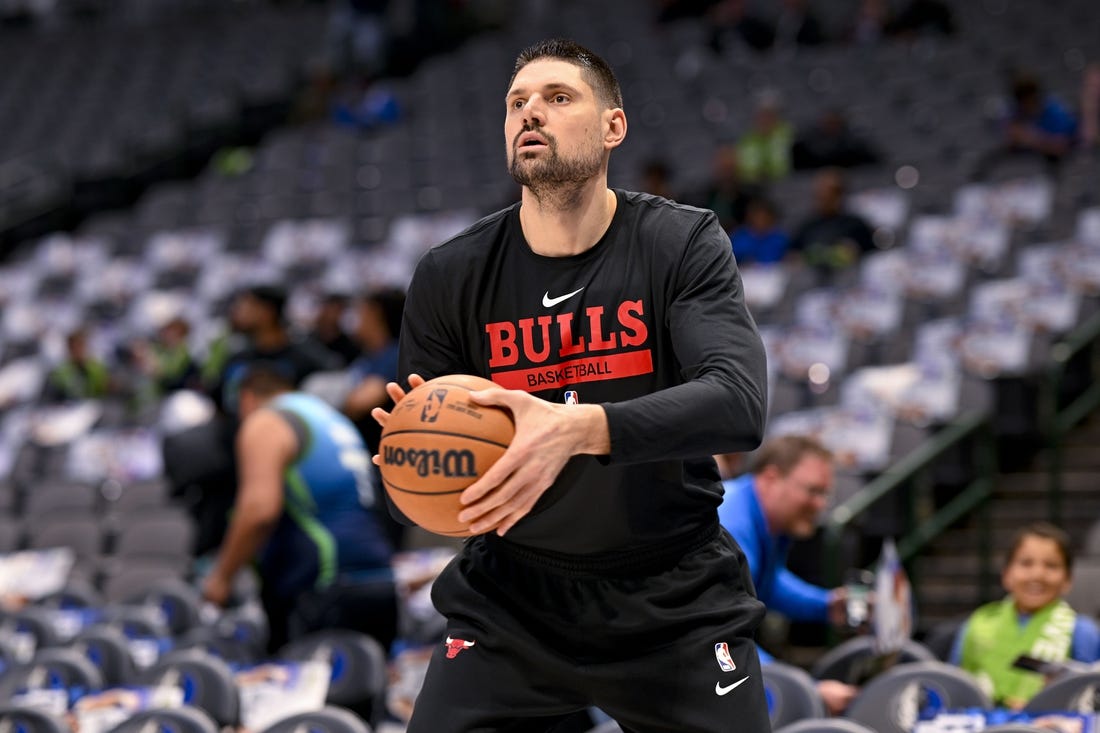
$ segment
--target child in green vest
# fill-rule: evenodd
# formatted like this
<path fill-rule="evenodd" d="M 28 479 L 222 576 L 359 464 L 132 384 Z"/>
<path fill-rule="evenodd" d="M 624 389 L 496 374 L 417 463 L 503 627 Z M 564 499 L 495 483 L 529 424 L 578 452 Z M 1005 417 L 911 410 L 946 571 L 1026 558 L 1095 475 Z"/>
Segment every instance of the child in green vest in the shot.
<path fill-rule="evenodd" d="M 1002 583 L 1008 594 L 1003 600 L 984 605 L 973 613 L 958 634 L 951 661 L 974 675 L 998 705 L 1014 709 L 1022 708 L 1044 685 L 1046 681 L 1041 673 L 1014 668 L 1012 663 L 1021 655 L 1047 662 L 1062 662 L 1070 659 L 1089 664 L 1100 659 L 1100 633 L 1094 620 L 1076 613 L 1062 598 L 1071 586 L 1072 562 L 1068 537 L 1063 530 L 1044 522 L 1036 522 L 1017 532 L 1002 573 Z"/>

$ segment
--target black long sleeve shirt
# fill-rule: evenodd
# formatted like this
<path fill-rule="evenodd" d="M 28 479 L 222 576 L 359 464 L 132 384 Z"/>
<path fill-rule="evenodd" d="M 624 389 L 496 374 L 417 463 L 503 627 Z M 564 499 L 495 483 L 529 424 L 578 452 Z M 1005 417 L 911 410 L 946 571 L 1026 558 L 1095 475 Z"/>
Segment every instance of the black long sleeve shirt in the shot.
<path fill-rule="evenodd" d="M 419 263 L 409 289 L 400 343 L 399 375 L 418 373 L 426 379 L 459 372 L 487 377 L 503 387 L 524 390 L 549 401 L 562 402 L 570 390 L 579 402 L 603 404 L 608 419 L 611 447 L 609 456 L 574 456 L 534 508 L 507 536 L 510 540 L 533 548 L 575 554 L 610 552 L 657 544 L 666 538 L 713 525 L 722 492 L 712 454 L 754 449 L 762 437 L 766 408 L 765 352 L 748 309 L 728 239 L 713 213 L 645 194 L 617 191 L 618 207 L 608 231 L 594 247 L 574 257 L 546 257 L 533 253 L 522 235 L 518 204 L 489 216 L 426 254 Z"/>

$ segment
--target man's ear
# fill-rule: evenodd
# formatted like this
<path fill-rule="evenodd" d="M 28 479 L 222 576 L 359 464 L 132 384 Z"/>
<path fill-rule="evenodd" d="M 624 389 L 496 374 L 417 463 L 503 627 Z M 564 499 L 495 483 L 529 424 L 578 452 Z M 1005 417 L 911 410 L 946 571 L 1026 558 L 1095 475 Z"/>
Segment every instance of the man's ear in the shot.
<path fill-rule="evenodd" d="M 619 146 L 625 138 L 627 130 L 627 123 L 625 112 L 620 108 L 612 108 L 604 112 L 605 133 L 604 142 L 605 148 L 612 149 Z"/>

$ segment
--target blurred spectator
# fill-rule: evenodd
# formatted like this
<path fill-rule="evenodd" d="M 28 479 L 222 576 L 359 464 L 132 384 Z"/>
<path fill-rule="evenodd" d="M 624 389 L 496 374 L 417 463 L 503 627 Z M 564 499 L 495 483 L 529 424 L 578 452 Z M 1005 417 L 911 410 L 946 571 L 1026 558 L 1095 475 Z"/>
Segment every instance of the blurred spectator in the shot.
<path fill-rule="evenodd" d="M 950 7 L 942 0 L 910 0 L 892 19 L 885 27 L 888 35 L 910 38 L 928 32 L 938 33 L 944 35 L 952 35 L 955 29 L 954 18 Z"/>
<path fill-rule="evenodd" d="M 658 157 L 645 162 L 642 171 L 642 180 L 640 188 L 641 191 L 672 200 L 676 199 L 671 186 L 671 170 L 666 162 Z"/>
<path fill-rule="evenodd" d="M 1008 595 L 1002 600 L 984 605 L 973 613 L 959 632 L 950 660 L 975 675 L 997 705 L 1019 710 L 1049 681 L 1040 670 L 1031 671 L 1015 667 L 1014 662 L 1020 655 L 1053 665 L 1070 660 L 1090 664 L 1100 660 L 1100 633 L 1094 620 L 1074 611 L 1063 598 L 1071 586 L 1073 561 L 1068 534 L 1059 528 L 1044 522 L 1036 522 L 1021 529 L 1015 537 L 1002 572 L 1002 583 Z"/>
<path fill-rule="evenodd" d="M 377 452 L 381 428 L 369 413 L 375 407 L 384 407 L 391 403 L 385 389 L 386 382 L 398 381 L 397 366 L 398 338 L 400 331 L 405 298 L 404 292 L 396 289 L 385 289 L 368 293 L 358 305 L 358 325 L 356 336 L 361 348 L 361 356 L 352 363 L 349 369 L 355 386 L 343 405 L 343 410 L 357 425 L 372 453 Z"/>
<path fill-rule="evenodd" d="M 792 148 L 792 160 L 795 170 L 801 170 L 828 167 L 851 167 L 878 162 L 879 156 L 869 143 L 852 132 L 842 111 L 835 109 L 825 111 L 815 124 L 797 137 Z"/>
<path fill-rule="evenodd" d="M 89 335 L 87 329 L 79 328 L 66 335 L 66 356 L 48 375 L 42 397 L 44 402 L 53 403 L 105 397 L 111 392 L 110 373 L 106 364 L 93 356 L 89 347 Z"/>
<path fill-rule="evenodd" d="M 708 45 L 719 54 L 729 46 L 741 43 L 756 51 L 762 51 L 771 48 L 775 39 L 774 29 L 764 20 L 750 11 L 746 0 L 720 0 L 709 9 L 707 16 L 710 40 Z"/>
<path fill-rule="evenodd" d="M 295 387 L 313 372 L 339 369 L 339 358 L 313 341 L 294 339 L 288 329 L 283 313 L 286 301 L 286 293 L 282 288 L 268 285 L 256 285 L 238 294 L 231 303 L 230 322 L 246 336 L 246 346 L 228 358 L 212 395 L 219 407 L 233 417 L 237 411 L 237 391 L 239 380 L 250 363 L 261 360 L 275 365 Z"/>
<path fill-rule="evenodd" d="M 980 180 L 988 176 L 994 166 L 1007 158 L 1018 156 L 1039 156 L 1046 161 L 1049 172 L 1055 173 L 1061 160 L 1070 152 L 1076 135 L 1077 125 L 1076 120 L 1066 107 L 1052 97 L 1044 94 L 1037 79 L 1029 74 L 1020 72 L 1013 81 L 1011 94 L 1012 100 L 1006 119 L 1000 144 L 981 158 L 973 176 Z"/>
<path fill-rule="evenodd" d="M 1081 140 L 1086 149 L 1097 148 L 1100 144 L 1100 62 L 1090 64 L 1086 69 L 1083 78 L 1080 103 L 1081 125 Z"/>
<path fill-rule="evenodd" d="M 331 70 L 338 76 L 353 74 L 370 77 L 382 76 L 386 69 L 388 37 L 386 17 L 390 6 L 389 0 L 336 0 L 332 5 L 328 30 L 328 63 Z"/>
<path fill-rule="evenodd" d="M 759 197 L 751 200 L 747 207 L 745 223 L 731 234 L 732 247 L 739 266 L 752 263 L 773 264 L 783 260 L 789 244 L 789 236 L 779 225 L 778 213 L 774 204 L 766 198 Z"/>
<path fill-rule="evenodd" d="M 400 333 L 405 299 L 404 291 L 397 289 L 380 289 L 367 294 L 358 304 L 358 322 L 356 337 L 361 347 L 361 356 L 351 364 L 348 371 L 354 386 L 340 409 L 352 420 L 372 455 L 378 452 L 382 427 L 370 415 L 374 407 L 392 408 L 392 402 L 385 388 L 388 382 L 399 380 L 397 369 L 398 339 Z M 389 512 L 382 512 L 381 517 L 395 547 L 402 547 L 406 527 L 391 518 Z M 381 478 L 377 468 L 372 464 L 371 469 L 379 483 Z"/>
<path fill-rule="evenodd" d="M 718 217 L 721 225 L 726 232 L 733 231 L 744 222 L 747 205 L 754 192 L 756 187 L 743 185 L 738 172 L 738 158 L 736 149 L 730 145 L 720 145 L 715 148 L 712 160 L 712 171 L 710 180 L 701 190 L 687 197 L 687 203 L 714 211 Z"/>
<path fill-rule="evenodd" d="M 200 383 L 198 367 L 191 354 L 188 340 L 190 333 L 190 325 L 184 318 L 176 316 L 158 329 L 156 337 L 151 342 L 141 341 L 135 343 L 133 349 L 139 370 L 150 381 L 155 397 L 177 390 L 198 388 Z"/>
<path fill-rule="evenodd" d="M 397 599 L 391 565 L 393 551 L 375 512 L 381 501 L 369 472 L 370 459 L 357 432 L 345 417 L 315 396 L 290 391 L 292 386 L 278 371 L 262 364 L 252 364 L 240 382 L 240 407 L 242 422 L 236 446 L 239 475 L 237 496 L 228 532 L 202 588 L 205 600 L 222 607 L 229 603 L 236 573 L 256 560 L 262 585 L 261 596 L 269 627 L 268 651 L 276 652 L 292 638 L 324 628 L 352 628 L 371 635 L 387 647 L 396 634 Z"/>
<path fill-rule="evenodd" d="M 336 293 L 329 293 L 322 298 L 317 311 L 310 336 L 322 346 L 338 356 L 341 362 L 340 367 L 347 366 L 360 355 L 359 345 L 344 331 L 343 322 L 348 302 L 348 296 Z"/>
<path fill-rule="evenodd" d="M 827 40 L 821 22 L 810 8 L 807 0 L 783 0 L 781 11 L 776 24 L 775 39 L 776 46 L 818 46 L 824 44 Z"/>
<path fill-rule="evenodd" d="M 846 39 L 849 43 L 868 46 L 878 44 L 886 34 L 887 28 L 891 18 L 890 8 L 886 0 L 861 0 L 846 31 Z"/>
<path fill-rule="evenodd" d="M 862 218 L 845 210 L 846 183 L 843 174 L 839 169 L 829 168 L 818 173 L 814 181 L 814 210 L 797 229 L 790 245 L 791 251 L 797 253 L 806 264 L 816 269 L 822 275 L 828 277 L 853 266 L 862 254 L 875 249 L 871 227 Z"/>
<path fill-rule="evenodd" d="M 813 438 L 791 435 L 768 440 L 756 453 L 751 473 L 724 482 L 724 499 L 719 508 L 720 523 L 734 538 L 744 553 L 758 597 L 769 609 L 790 619 L 846 625 L 847 594 L 843 587 L 831 590 L 811 584 L 794 575 L 786 566 L 787 552 L 793 540 L 812 538 L 833 488 L 833 457 L 829 450 Z M 821 681 L 817 686 L 831 714 L 839 714 L 849 704 L 858 689 L 835 681 Z M 760 650 L 761 661 L 767 663 L 774 660 L 766 651 Z"/>
<path fill-rule="evenodd" d="M 741 179 L 749 183 L 764 183 L 785 177 L 791 170 L 791 150 L 793 133 L 791 125 L 782 117 L 779 94 L 773 90 L 765 90 L 758 94 L 751 128 L 737 142 L 737 161 Z"/>
<path fill-rule="evenodd" d="M 164 447 L 165 472 L 173 487 L 174 495 L 185 498 L 198 528 L 194 552 L 200 555 L 218 546 L 225 531 L 228 513 L 233 504 L 236 481 L 236 468 L 233 448 L 238 426 L 238 394 L 240 381 L 250 366 L 262 361 L 296 387 L 312 372 L 339 369 L 339 358 L 311 340 L 296 340 L 291 337 L 283 317 L 286 295 L 281 288 L 268 285 L 255 285 L 237 294 L 230 304 L 229 321 L 231 328 L 244 337 L 244 343 L 224 359 L 222 368 L 208 390 L 219 411 L 211 421 L 166 439 Z M 211 355 L 219 361 L 235 340 L 230 334 L 212 343 Z"/>

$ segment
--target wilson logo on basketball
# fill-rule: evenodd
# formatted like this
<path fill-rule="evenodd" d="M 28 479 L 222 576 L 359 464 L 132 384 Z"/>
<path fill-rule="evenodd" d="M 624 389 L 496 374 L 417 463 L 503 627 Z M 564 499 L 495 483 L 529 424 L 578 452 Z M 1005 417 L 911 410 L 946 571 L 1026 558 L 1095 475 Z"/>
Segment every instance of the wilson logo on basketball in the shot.
<path fill-rule="evenodd" d="M 434 389 L 428 396 L 423 406 L 420 418 L 422 422 L 433 423 L 437 420 L 445 398 L 447 394 L 447 389 Z"/>
<path fill-rule="evenodd" d="M 408 465 L 414 469 L 419 477 L 438 476 L 454 478 L 476 477 L 475 458 L 472 450 L 448 450 L 426 449 L 420 450 L 389 446 L 383 446 L 383 457 L 386 464 L 399 467 Z"/>

